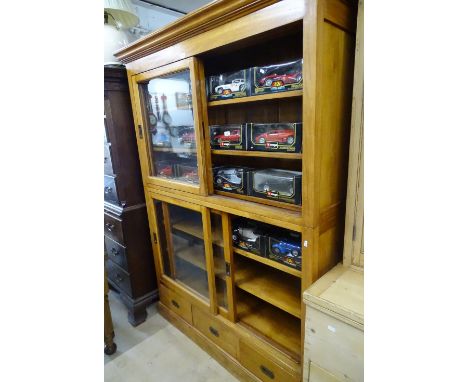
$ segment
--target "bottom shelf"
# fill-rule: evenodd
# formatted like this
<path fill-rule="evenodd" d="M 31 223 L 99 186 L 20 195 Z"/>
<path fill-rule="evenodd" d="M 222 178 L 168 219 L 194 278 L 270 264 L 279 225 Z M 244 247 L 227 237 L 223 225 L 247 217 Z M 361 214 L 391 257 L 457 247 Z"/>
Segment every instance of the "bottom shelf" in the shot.
<path fill-rule="evenodd" d="M 260 336 L 271 342 L 291 358 L 295 361 L 299 363 L 301 358 L 301 320 L 247 293 L 236 287 L 237 309 L 238 318 L 240 324 L 245 326 Z"/>

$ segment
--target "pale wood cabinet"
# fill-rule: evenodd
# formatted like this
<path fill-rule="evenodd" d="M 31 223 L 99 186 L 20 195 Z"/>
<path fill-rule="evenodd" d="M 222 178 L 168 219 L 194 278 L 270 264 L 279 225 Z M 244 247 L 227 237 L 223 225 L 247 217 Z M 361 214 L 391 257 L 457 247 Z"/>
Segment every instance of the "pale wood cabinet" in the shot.
<path fill-rule="evenodd" d="M 353 3 L 339 0 L 235 0 L 213 2 L 117 52 L 116 56 L 126 64 L 130 84 L 135 125 L 160 296 L 159 308 L 161 313 L 239 378 L 251 381 L 300 381 L 302 374 L 305 308 L 301 296 L 307 287 L 342 260 L 355 32 L 355 9 Z M 211 76 L 302 59 L 302 72 L 288 75 L 301 85 L 289 91 L 279 91 L 236 98 L 208 100 L 207 79 Z M 212 148 L 211 126 L 268 123 L 302 123 L 302 150 L 295 152 L 241 150 Z M 277 199 L 223 191 L 215 187 L 214 169 L 221 166 L 239 166 L 253 172 L 269 169 L 298 174 L 294 191 L 302 195 L 292 203 Z M 296 245 L 278 239 L 286 236 L 298 241 Z M 263 184 L 264 192 L 270 192 L 269 185 Z M 255 180 L 245 180 L 249 188 Z"/>

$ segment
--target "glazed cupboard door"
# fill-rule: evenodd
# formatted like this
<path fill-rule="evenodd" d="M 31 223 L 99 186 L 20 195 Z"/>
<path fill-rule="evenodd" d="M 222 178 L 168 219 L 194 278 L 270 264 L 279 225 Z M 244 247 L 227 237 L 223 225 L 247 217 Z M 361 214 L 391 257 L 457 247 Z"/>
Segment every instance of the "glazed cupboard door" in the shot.
<path fill-rule="evenodd" d="M 198 70 L 198 63 L 194 57 L 182 61 L 149 71 L 134 77 L 134 95 L 138 105 L 137 114 L 140 158 L 146 184 L 168 187 L 173 189 L 200 194 L 205 194 L 203 157 L 202 130 L 200 112 Z"/>

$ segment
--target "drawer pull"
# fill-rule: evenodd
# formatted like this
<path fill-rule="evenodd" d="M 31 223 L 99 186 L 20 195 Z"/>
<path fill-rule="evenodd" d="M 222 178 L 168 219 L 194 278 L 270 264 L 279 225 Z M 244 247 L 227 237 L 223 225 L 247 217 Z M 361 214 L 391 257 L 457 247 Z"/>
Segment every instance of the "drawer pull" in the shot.
<path fill-rule="evenodd" d="M 275 377 L 274 373 L 269 369 L 263 365 L 261 365 L 260 368 L 261 371 L 267 376 L 271 379 L 274 379 Z"/>
<path fill-rule="evenodd" d="M 111 192 L 112 192 L 113 188 L 112 190 L 112 187 L 107 186 L 104 188 L 104 192 L 107 194 Z"/>
<path fill-rule="evenodd" d="M 123 280 L 123 278 L 118 274 L 116 275 L 116 279 L 118 282 L 122 282 Z"/>
<path fill-rule="evenodd" d="M 118 250 L 114 247 L 111 248 L 111 252 L 115 257 L 118 253 Z"/>
<path fill-rule="evenodd" d="M 105 225 L 108 231 L 112 231 L 114 229 L 115 225 L 110 223 L 106 223 Z"/>
<path fill-rule="evenodd" d="M 177 308 L 180 308 L 179 304 L 177 303 L 178 302 L 172 299 L 171 301 L 172 305 L 173 305 Z"/>
<path fill-rule="evenodd" d="M 108 159 L 107 157 L 104 157 L 104 163 L 106 163 Z"/>
<path fill-rule="evenodd" d="M 219 333 L 218 330 L 217 330 L 211 326 L 209 326 L 209 330 L 214 336 L 219 337 Z"/>

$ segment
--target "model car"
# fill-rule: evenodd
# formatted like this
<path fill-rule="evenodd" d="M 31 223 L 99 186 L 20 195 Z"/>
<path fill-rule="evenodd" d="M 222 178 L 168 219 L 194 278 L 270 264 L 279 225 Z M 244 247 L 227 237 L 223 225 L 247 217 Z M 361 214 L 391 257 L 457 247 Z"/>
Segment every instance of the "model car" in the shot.
<path fill-rule="evenodd" d="M 196 170 L 190 170 L 186 172 L 182 175 L 182 177 L 183 179 L 191 182 L 197 183 L 198 181 L 198 171 Z"/>
<path fill-rule="evenodd" d="M 221 85 L 215 87 L 215 92 L 220 95 L 226 92 L 229 93 L 241 91 L 245 91 L 245 83 L 244 79 L 235 79 L 230 83 L 228 83 Z"/>
<path fill-rule="evenodd" d="M 272 86 L 275 82 L 279 82 L 278 86 L 282 86 L 288 84 L 297 83 L 302 80 L 302 72 L 298 71 L 294 71 L 287 73 L 283 74 L 279 74 L 275 73 L 264 76 L 259 80 L 259 85 L 268 87 Z"/>
<path fill-rule="evenodd" d="M 242 178 L 238 176 L 239 174 L 238 170 L 234 169 L 222 169 L 217 172 L 214 180 L 216 184 L 227 190 L 231 190 L 235 188 L 239 188 L 242 182 Z"/>
<path fill-rule="evenodd" d="M 301 248 L 298 244 L 289 243 L 285 241 L 280 241 L 275 243 L 271 247 L 272 252 L 276 255 L 275 258 L 283 262 L 291 265 L 295 267 L 301 267 Z"/>
<path fill-rule="evenodd" d="M 189 131 L 187 131 L 181 135 L 180 139 L 180 143 L 183 144 L 190 144 L 194 143 L 195 139 L 195 134 L 193 130 Z"/>
<path fill-rule="evenodd" d="M 285 196 L 289 197 L 294 194 L 294 190 L 292 185 L 287 185 L 284 179 L 278 179 L 272 178 L 254 187 L 258 190 L 262 190 L 269 195 L 275 197 L 280 196 Z"/>
<path fill-rule="evenodd" d="M 159 132 L 155 134 L 154 141 L 156 146 L 165 147 L 169 147 L 171 146 L 171 142 L 170 138 L 168 134 L 161 132 L 160 134 Z"/>
<path fill-rule="evenodd" d="M 226 132 L 225 130 L 223 134 L 214 135 L 213 140 L 219 142 L 217 143 L 227 142 L 225 141 L 232 142 L 236 142 L 240 141 L 241 137 L 240 136 L 240 129 L 236 129 L 231 131 L 227 130 Z"/>
<path fill-rule="evenodd" d="M 267 142 L 285 142 L 290 145 L 294 143 L 294 131 L 289 129 L 283 129 L 279 130 L 271 130 L 261 134 L 255 137 L 255 143 L 263 144 Z"/>
<path fill-rule="evenodd" d="M 256 233 L 253 228 L 238 226 L 233 229 L 232 238 L 233 242 L 240 247 L 249 250 L 251 250 L 255 248 L 260 235 Z"/>
<path fill-rule="evenodd" d="M 168 166 L 165 166 L 160 169 L 158 169 L 158 173 L 160 176 L 164 176 L 171 177 L 173 176 L 173 170 L 171 165 L 166 165 Z"/>

